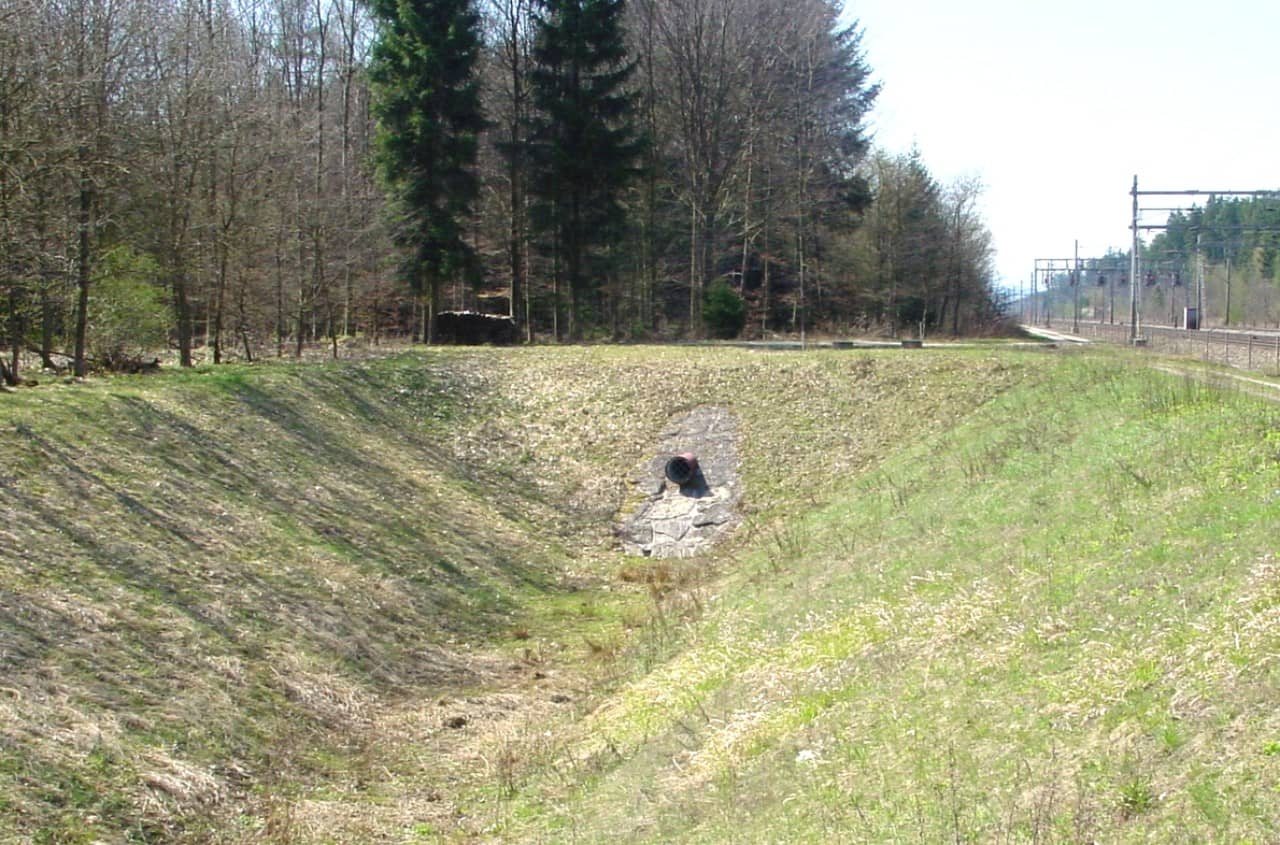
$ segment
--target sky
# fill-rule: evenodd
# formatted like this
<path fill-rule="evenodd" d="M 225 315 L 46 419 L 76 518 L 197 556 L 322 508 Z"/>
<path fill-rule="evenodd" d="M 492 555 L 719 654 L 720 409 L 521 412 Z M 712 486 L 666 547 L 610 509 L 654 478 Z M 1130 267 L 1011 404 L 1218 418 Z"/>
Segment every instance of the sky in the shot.
<path fill-rule="evenodd" d="M 943 184 L 976 176 L 984 187 L 981 205 L 995 244 L 997 283 L 1012 290 L 1029 284 L 1037 258 L 1071 258 L 1077 240 L 1082 259 L 1129 247 L 1133 178 L 1141 191 L 1280 189 L 1280 3 L 1275 0 L 1162 0 L 845 0 L 845 19 L 861 24 L 866 60 L 883 87 L 869 123 L 878 147 L 894 153 L 917 147 L 928 170 Z M 1146 210 L 1193 202 L 1184 197 L 1139 197 Z M 1144 211 L 1142 223 L 1162 223 L 1166 212 Z"/>

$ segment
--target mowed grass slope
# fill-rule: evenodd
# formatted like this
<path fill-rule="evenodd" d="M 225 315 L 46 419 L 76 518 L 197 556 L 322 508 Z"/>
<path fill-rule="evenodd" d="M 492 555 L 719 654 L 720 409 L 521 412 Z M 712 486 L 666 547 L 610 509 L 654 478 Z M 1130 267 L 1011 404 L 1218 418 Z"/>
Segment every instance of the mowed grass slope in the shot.
<path fill-rule="evenodd" d="M 950 361 L 776 359 L 731 352 L 573 349 L 423 353 L 381 361 L 219 368 L 46 387 L 3 396 L 0 418 L 9 445 L 0 455 L 0 841 L 350 841 L 429 828 L 388 781 L 392 771 L 448 817 L 457 786 L 489 766 L 465 754 L 442 760 L 435 747 L 446 700 L 483 714 L 486 692 L 511 688 L 511 659 L 536 676 L 616 648 L 630 627 L 643 629 L 649 593 L 615 579 L 622 562 L 612 547 L 612 520 L 634 492 L 629 481 L 672 414 L 709 400 L 738 406 L 752 427 L 755 509 L 766 514 L 803 506 L 789 485 L 805 473 L 826 483 L 872 461 L 883 444 L 939 424 L 928 407 L 965 409 L 996 393 L 1018 369 L 994 360 Z M 990 370 L 977 389 L 959 387 L 965 376 Z M 930 381 L 948 386 L 935 400 L 925 388 Z M 404 808 L 379 818 L 372 805 Z"/>
<path fill-rule="evenodd" d="M 505 625 L 520 592 L 546 590 L 556 578 L 555 532 L 535 536 L 524 524 L 543 508 L 533 495 L 502 496 L 512 482 L 463 463 L 447 448 L 454 419 L 485 407 L 475 380 L 422 359 L 333 367 L 234 368 L 43 389 L 4 397 L 0 407 L 7 444 L 0 462 L 4 517 L 0 525 L 0 716 L 0 841 L 28 834 L 38 841 L 70 842 L 122 835 L 137 841 L 201 840 L 220 822 L 218 809 L 263 798 L 279 783 L 324 773 L 321 750 L 353 739 L 384 698 L 422 687 L 466 684 L 472 672 L 447 641 L 484 639 Z"/>
<path fill-rule="evenodd" d="M 5 514 L 0 533 L 0 841 L 398 842 L 1273 841 L 1280 835 L 1280 566 L 1280 413 L 1266 403 L 1106 358 L 1000 351 L 752 354 L 736 350 L 583 348 L 430 352 L 371 362 L 224 368 L 5 395 L 0 419 L 13 447 L 0 456 Z M 638 496 L 630 482 L 670 419 L 700 404 L 724 405 L 740 416 L 747 519 L 732 542 L 710 558 L 666 566 L 625 559 L 611 541 L 614 521 Z"/>
<path fill-rule="evenodd" d="M 732 575 L 708 587 L 707 612 L 677 655 L 607 697 L 571 729 L 551 776 L 536 777 L 515 795 L 499 838 L 507 841 L 748 842 L 1276 842 L 1280 831 L 1280 408 L 1258 400 L 1120 362 L 1084 356 L 1040 361 L 1040 374 L 916 442 L 894 444 L 881 461 L 743 553 Z"/>

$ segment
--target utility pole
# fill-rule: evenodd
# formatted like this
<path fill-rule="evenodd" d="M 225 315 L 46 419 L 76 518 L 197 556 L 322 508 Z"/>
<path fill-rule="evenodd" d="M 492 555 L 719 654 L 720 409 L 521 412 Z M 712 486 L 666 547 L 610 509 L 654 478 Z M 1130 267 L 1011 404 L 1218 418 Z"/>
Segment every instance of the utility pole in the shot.
<path fill-rule="evenodd" d="M 1229 249 L 1226 260 L 1226 294 L 1224 314 L 1224 326 L 1229 328 L 1231 316 L 1231 282 L 1232 260 Z"/>
<path fill-rule="evenodd" d="M 1072 291 L 1074 302 L 1073 327 L 1073 334 L 1079 334 L 1079 321 L 1080 301 L 1081 279 L 1079 255 L 1079 244 L 1077 239 L 1074 243 L 1074 265 Z"/>
<path fill-rule="evenodd" d="M 1132 194 L 1132 235 L 1130 265 L 1130 343 L 1135 344 L 1139 336 L 1138 295 L 1138 278 L 1139 216 L 1138 193 L 1138 178 L 1135 173 L 1133 180 Z"/>
<path fill-rule="evenodd" d="M 1109 275 L 1107 278 L 1108 310 L 1108 321 L 1109 325 L 1115 325 L 1115 297 L 1116 283 L 1114 277 Z"/>
<path fill-rule="evenodd" d="M 1046 272 L 1044 276 L 1044 285 L 1045 289 L 1044 296 L 1045 324 L 1045 328 L 1052 328 L 1051 321 L 1052 313 L 1052 277 L 1050 273 Z"/>
<path fill-rule="evenodd" d="M 1204 318 L 1203 311 L 1204 271 L 1205 273 L 1204 258 L 1201 248 L 1201 243 L 1202 233 L 1197 231 L 1196 238 L 1196 257 L 1197 279 L 1196 310 L 1196 326 L 1197 331 L 1203 323 Z"/>

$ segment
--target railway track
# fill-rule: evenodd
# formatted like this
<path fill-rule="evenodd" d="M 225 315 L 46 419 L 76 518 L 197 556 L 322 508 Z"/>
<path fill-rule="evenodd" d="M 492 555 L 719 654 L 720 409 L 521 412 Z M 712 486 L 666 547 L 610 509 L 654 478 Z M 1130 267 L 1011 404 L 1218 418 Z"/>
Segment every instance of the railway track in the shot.
<path fill-rule="evenodd" d="M 1280 331 L 1262 330 L 1238 330 L 1221 328 L 1190 330 L 1160 325 L 1144 325 L 1140 331 L 1146 347 L 1163 353 L 1199 358 L 1207 362 L 1218 363 L 1244 370 L 1258 371 L 1280 375 Z M 1064 337 L 1082 340 L 1125 344 L 1129 343 L 1130 327 L 1126 325 L 1083 321 L 1079 321 L 1079 331 L 1067 334 L 1061 330 L 1041 329 Z"/>

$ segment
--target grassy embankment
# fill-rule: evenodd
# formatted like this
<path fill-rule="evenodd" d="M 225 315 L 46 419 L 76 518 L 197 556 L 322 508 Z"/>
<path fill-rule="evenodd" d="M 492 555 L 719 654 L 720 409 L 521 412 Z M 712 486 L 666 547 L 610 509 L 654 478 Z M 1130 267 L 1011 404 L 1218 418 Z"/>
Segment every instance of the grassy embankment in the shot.
<path fill-rule="evenodd" d="M 585 349 L 428 354 L 361 364 L 235 368 L 6 395 L 0 416 L 13 444 L 0 461 L 5 498 L 0 595 L 0 840 L 365 841 L 371 840 L 622 841 L 1273 841 L 1280 833 L 1280 566 L 1280 412 L 1262 402 L 1108 359 L 1006 352 L 746 354 L 737 351 Z M 704 402 L 739 413 L 749 517 L 735 541 L 710 560 L 672 565 L 625 562 L 609 545 L 610 517 L 634 495 L 626 483 L 671 414 Z"/>

